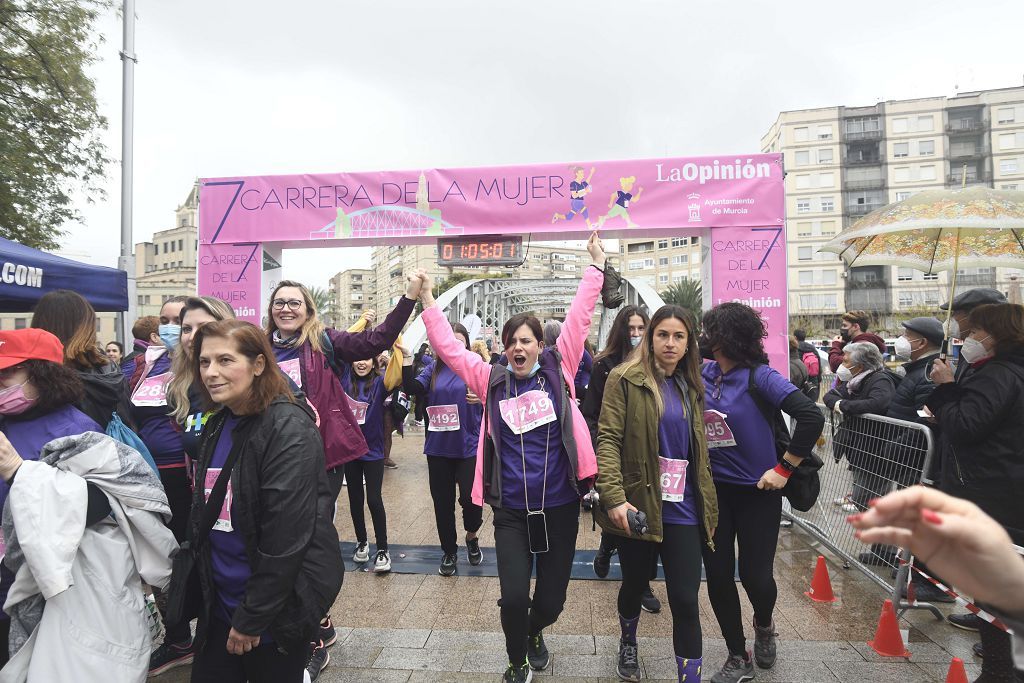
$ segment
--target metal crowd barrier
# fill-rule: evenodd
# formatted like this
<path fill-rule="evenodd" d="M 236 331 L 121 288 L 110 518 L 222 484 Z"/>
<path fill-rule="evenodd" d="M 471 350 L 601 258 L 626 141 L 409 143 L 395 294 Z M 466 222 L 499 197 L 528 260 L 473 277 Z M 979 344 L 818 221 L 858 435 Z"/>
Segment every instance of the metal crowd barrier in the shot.
<path fill-rule="evenodd" d="M 911 603 L 904 598 L 910 575 L 907 557 L 901 563 L 897 547 L 876 545 L 868 547 L 854 537 L 854 530 L 846 521 L 847 515 L 866 510 L 869 501 L 895 490 L 921 483 L 931 484 L 927 477 L 934 452 L 933 436 L 927 426 L 877 415 L 842 416 L 819 404 L 827 423 L 814 451 L 825 463 L 819 473 L 821 488 L 817 504 L 809 512 L 800 512 L 785 506 L 784 515 L 843 560 L 845 568 L 855 567 L 885 590 L 893 593 L 894 603 L 901 612 L 907 609 L 928 609 L 941 618 L 941 613 L 929 603 Z"/>

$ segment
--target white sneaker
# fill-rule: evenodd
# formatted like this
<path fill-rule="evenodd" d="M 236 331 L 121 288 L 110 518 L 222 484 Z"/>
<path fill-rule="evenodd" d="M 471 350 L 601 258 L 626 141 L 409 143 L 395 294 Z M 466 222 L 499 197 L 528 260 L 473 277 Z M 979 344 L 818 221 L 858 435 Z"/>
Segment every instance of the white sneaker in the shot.
<path fill-rule="evenodd" d="M 832 500 L 832 504 L 836 506 L 841 506 L 850 502 L 852 498 L 851 494 L 846 494 L 846 495 L 836 498 Z"/>
<path fill-rule="evenodd" d="M 376 573 L 383 573 L 391 571 L 391 562 L 389 554 L 387 550 L 379 550 L 376 555 L 373 570 Z"/>
<path fill-rule="evenodd" d="M 851 513 L 862 512 L 861 508 L 852 502 L 847 502 L 840 506 L 843 512 Z"/>
<path fill-rule="evenodd" d="M 355 552 L 353 556 L 353 561 L 357 563 L 364 563 L 369 560 L 368 543 L 366 542 L 357 543 Z"/>

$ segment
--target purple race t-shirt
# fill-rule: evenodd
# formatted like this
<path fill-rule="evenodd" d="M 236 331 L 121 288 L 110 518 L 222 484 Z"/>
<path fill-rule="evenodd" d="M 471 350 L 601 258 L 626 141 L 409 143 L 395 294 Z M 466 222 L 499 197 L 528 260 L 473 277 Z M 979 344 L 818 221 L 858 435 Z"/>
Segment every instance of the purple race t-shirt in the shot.
<path fill-rule="evenodd" d="M 766 471 L 775 467 L 778 463 L 774 438 L 771 427 L 758 408 L 748 390 L 750 368 L 737 366 L 724 376 L 717 362 L 712 361 L 704 364 L 702 371 L 705 387 L 706 410 L 714 410 L 725 415 L 725 420 L 737 445 L 709 448 L 713 479 L 717 482 L 754 486 Z M 759 365 L 753 370 L 756 385 L 761 395 L 771 406 L 780 407 L 785 398 L 798 389 L 778 372 L 766 365 Z"/>
<path fill-rule="evenodd" d="M 668 380 L 661 383 L 661 393 L 664 405 L 664 412 L 659 423 L 659 439 L 660 457 L 672 460 L 687 460 L 684 494 L 682 502 L 662 500 L 662 518 L 664 524 L 694 525 L 698 524 L 690 446 L 691 428 L 688 416 L 688 409 L 684 409 L 682 396 L 674 381 Z"/>
<path fill-rule="evenodd" d="M 351 400 L 352 411 L 356 416 L 357 422 L 362 419 L 360 427 L 368 447 L 368 453 L 359 459 L 363 461 L 374 461 L 384 459 L 383 445 L 384 441 L 384 427 L 383 420 L 384 402 L 387 397 L 387 392 L 383 383 L 383 378 L 379 376 L 373 377 L 371 381 L 359 380 L 352 382 L 350 378 L 350 373 L 346 373 L 343 387 Z"/>
<path fill-rule="evenodd" d="M 557 418 L 553 421 L 536 427 L 520 435 L 515 433 L 500 416 L 502 507 L 513 509 L 527 509 L 525 492 L 529 493 L 529 510 L 539 510 L 542 506 L 549 508 L 577 501 L 579 497 L 574 485 L 570 482 L 571 472 L 568 456 L 562 443 L 560 422 Z M 554 406 L 554 391 L 539 372 L 532 377 L 520 380 L 512 377 L 513 390 L 507 397 L 502 389 L 493 400 L 501 396 L 512 398 L 534 390 L 544 391 Z M 547 463 L 546 497 L 544 491 L 545 459 Z M 526 487 L 524 489 L 523 462 L 525 452 Z"/>
<path fill-rule="evenodd" d="M 133 415 L 138 425 L 138 435 L 150 451 L 158 468 L 184 466 L 185 454 L 181 430 L 168 414 L 170 410 L 165 399 L 161 399 L 158 405 L 137 405 L 133 398 L 132 409 Z M 171 352 L 165 352 L 155 362 L 145 378 L 153 378 L 169 373 L 171 365 Z"/>
<path fill-rule="evenodd" d="M 217 596 L 215 607 L 215 615 L 230 625 L 235 610 L 244 598 L 247 581 L 252 574 L 242 534 L 232 525 L 232 487 L 229 479 L 221 511 L 209 535 L 213 578 Z M 225 421 L 217 441 L 209 467 L 206 471 L 203 496 L 208 499 L 226 461 L 234 442 L 232 433 L 239 419 L 231 414 Z"/>
<path fill-rule="evenodd" d="M 482 412 L 481 404 L 469 405 L 466 400 L 466 384 L 449 368 L 442 363 L 431 388 L 431 382 L 434 365 L 426 366 L 415 380 L 428 390 L 427 401 L 428 423 L 424 447 L 424 455 L 460 459 L 476 456 Z M 458 423 L 455 429 L 450 418 L 456 412 L 458 416 Z"/>

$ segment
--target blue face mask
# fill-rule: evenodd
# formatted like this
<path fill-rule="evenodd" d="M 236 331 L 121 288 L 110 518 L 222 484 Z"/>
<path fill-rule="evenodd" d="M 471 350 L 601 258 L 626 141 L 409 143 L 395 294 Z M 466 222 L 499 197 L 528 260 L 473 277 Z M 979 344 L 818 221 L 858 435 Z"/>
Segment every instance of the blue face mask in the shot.
<path fill-rule="evenodd" d="M 527 376 L 529 378 L 531 378 L 537 374 L 541 368 L 541 366 L 538 359 L 533 367 Z M 509 372 L 514 372 L 512 366 L 506 366 L 506 370 Z"/>
<path fill-rule="evenodd" d="M 169 350 L 174 349 L 178 344 L 180 340 L 181 330 L 181 326 L 173 324 L 161 324 L 158 328 L 158 334 L 165 347 Z"/>
<path fill-rule="evenodd" d="M 640 337 L 629 337 L 631 346 L 635 348 L 637 346 L 638 346 L 642 338 Z"/>

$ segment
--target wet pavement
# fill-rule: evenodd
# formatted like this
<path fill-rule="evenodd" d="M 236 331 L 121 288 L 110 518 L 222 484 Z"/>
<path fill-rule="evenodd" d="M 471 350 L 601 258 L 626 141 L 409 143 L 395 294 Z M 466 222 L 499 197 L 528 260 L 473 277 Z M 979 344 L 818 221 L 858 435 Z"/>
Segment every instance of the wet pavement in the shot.
<path fill-rule="evenodd" d="M 338 643 L 330 649 L 331 662 L 317 680 L 325 683 L 348 681 L 498 681 L 507 664 L 497 604 L 498 578 L 407 574 L 354 571 L 346 573 L 344 585 L 331 613 L 338 630 Z M 779 658 L 773 670 L 756 670 L 757 681 L 805 683 L 830 682 L 944 681 L 951 657 L 962 657 L 972 680 L 980 671 L 980 662 L 970 652 L 977 635 L 951 627 L 925 611 L 908 611 L 899 626 L 909 630 L 909 659 L 879 657 L 865 643 L 873 638 L 885 592 L 854 569 L 846 570 L 825 551 L 837 603 L 817 604 L 806 597 L 818 553 L 812 538 L 795 529 L 782 529 L 775 566 L 779 593 L 775 618 L 779 637 Z M 616 611 L 617 581 L 572 580 L 566 606 L 557 623 L 544 632 L 552 664 L 537 676 L 549 681 L 614 681 L 619 628 Z M 394 438 L 393 457 L 400 468 L 385 471 L 384 493 L 390 544 L 438 545 L 420 431 Z M 639 628 L 640 655 L 646 679 L 676 681 L 665 585 L 659 581 L 652 588 L 666 606 L 659 614 L 642 613 Z M 699 599 L 704 633 L 705 681 L 724 662 L 727 652 L 703 585 Z M 346 493 L 343 488 L 336 522 L 342 540 L 354 540 Z M 589 514 L 583 514 L 577 548 L 597 549 L 600 533 L 592 530 Z M 485 509 L 480 541 L 485 553 L 494 553 L 490 508 Z M 187 666 L 163 674 L 154 681 L 180 683 L 188 680 Z M 740 589 L 746 624 L 752 622 L 752 612 Z M 459 567 L 468 566 L 464 548 L 460 548 Z M 369 540 L 374 551 L 372 525 Z M 403 561 L 393 555 L 393 565 Z"/>

